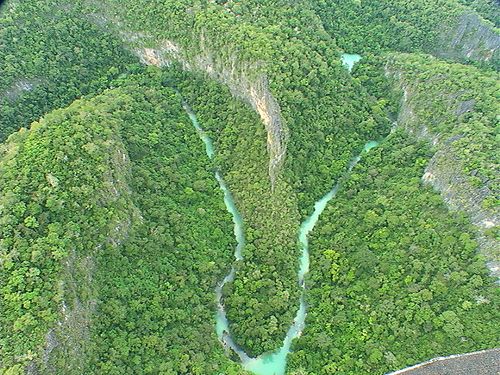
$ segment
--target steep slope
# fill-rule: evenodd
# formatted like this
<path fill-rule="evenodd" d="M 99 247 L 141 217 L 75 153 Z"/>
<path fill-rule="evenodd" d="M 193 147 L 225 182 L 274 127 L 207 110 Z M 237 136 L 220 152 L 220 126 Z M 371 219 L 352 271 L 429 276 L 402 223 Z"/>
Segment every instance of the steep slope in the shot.
<path fill-rule="evenodd" d="M 213 289 L 225 273 L 230 262 L 234 244 L 230 217 L 223 204 L 223 200 L 202 143 L 181 104 L 181 97 L 172 90 L 162 87 L 155 74 L 137 78 L 142 84 L 126 89 L 138 102 L 137 106 L 127 108 L 120 114 L 124 120 L 122 135 L 131 159 L 132 188 L 135 192 L 134 202 L 141 209 L 143 220 L 133 230 L 120 252 L 102 254 L 98 261 L 103 266 L 96 276 L 96 282 L 101 286 L 102 292 L 92 333 L 92 357 L 84 373 L 154 373 L 199 374 L 225 372 L 238 374 L 243 372 L 228 360 L 215 334 L 214 323 L 215 302 Z"/>
<path fill-rule="evenodd" d="M 340 105 L 357 107 L 351 112 L 358 114 L 359 122 L 370 121 L 370 104 L 349 96 L 351 86 L 355 86 L 341 66 L 338 52 L 333 41 L 323 29 L 320 20 L 307 3 L 297 4 L 282 0 L 278 4 L 255 1 L 242 3 L 229 2 L 221 4 L 199 1 L 135 2 L 127 7 L 110 0 L 100 7 L 90 7 L 89 11 L 99 13 L 124 39 L 126 44 L 137 50 L 145 63 L 161 66 L 177 60 L 188 70 L 200 71 L 228 85 L 232 92 L 248 101 L 258 112 L 267 131 L 270 160 L 270 178 L 273 186 L 285 161 L 285 150 L 295 153 L 306 152 L 313 159 L 324 159 L 331 166 L 328 171 L 307 159 L 289 158 L 290 167 L 294 169 L 293 184 L 307 195 L 310 203 L 330 185 L 332 176 L 339 175 L 351 156 L 351 145 L 340 141 L 336 145 L 315 142 L 315 137 L 328 136 L 328 130 L 334 128 L 339 134 L 334 139 L 347 138 L 360 147 L 365 139 L 355 133 L 374 133 L 374 129 L 352 129 L 352 119 L 344 118 L 345 109 L 339 111 L 334 107 Z M 323 186 L 309 183 L 319 173 L 325 178 Z M 343 155 L 339 161 L 336 155 Z"/>
<path fill-rule="evenodd" d="M 84 24 L 90 20 L 103 29 L 109 26 L 133 48 L 143 49 L 143 61 L 163 66 L 169 56 L 177 60 L 187 69 L 200 70 L 227 84 L 235 95 L 243 98 L 253 106 L 267 130 L 268 163 L 270 184 L 261 182 L 261 155 L 245 153 L 245 147 L 254 147 L 255 129 L 259 125 L 253 120 L 232 126 L 230 132 L 238 132 L 244 136 L 235 157 L 245 156 L 245 171 L 257 183 L 251 186 L 242 172 L 233 174 L 240 185 L 236 192 L 247 217 L 249 232 L 255 245 L 241 278 L 247 287 L 239 287 L 229 308 L 235 325 L 242 327 L 241 341 L 256 354 L 273 349 L 280 343 L 287 327 L 291 322 L 298 300 L 298 292 L 294 272 L 297 260 L 289 255 L 297 252 L 293 234 L 299 226 L 298 213 L 304 217 L 312 207 L 313 202 L 331 186 L 334 179 L 343 172 L 351 157 L 367 138 L 375 138 L 386 124 L 380 111 L 373 113 L 372 106 L 361 87 L 352 80 L 342 67 L 331 40 L 322 29 L 318 18 L 306 7 L 284 3 L 281 11 L 258 2 L 249 3 L 242 7 L 236 4 L 217 5 L 198 2 L 135 3 L 128 7 L 108 7 L 112 2 L 101 4 L 107 6 L 81 10 L 79 2 L 73 3 L 47 1 L 47 12 L 53 8 L 56 16 L 64 17 L 61 10 L 69 10 L 68 18 Z M 258 306 L 265 306 L 271 294 L 289 296 L 272 304 L 279 309 L 241 309 L 237 301 L 255 305 L 255 301 L 244 297 L 257 288 L 264 291 Z M 225 154 L 234 143 L 232 139 L 220 149 Z M 62 39 L 60 48 L 70 48 L 73 42 Z M 287 142 L 293 157 L 285 160 Z M 58 61 L 57 55 L 48 54 L 44 59 Z M 63 65 L 56 68 L 64 76 L 68 75 Z M 27 103 L 38 103 L 40 98 L 35 96 Z M 19 4 L 13 2 L 11 7 L 20 12 Z M 295 135 L 288 140 L 288 129 L 292 129 Z M 79 10 L 84 18 L 80 19 L 73 10 Z M 233 161 L 233 170 L 242 167 Z M 58 77 L 51 77 L 50 82 L 60 81 Z M 260 286 L 260 280 L 266 280 L 265 287 Z M 106 52 L 114 59 L 115 51 Z M 286 68 L 293 61 L 293 71 Z M 266 330 L 272 323 L 271 334 Z M 79 66 L 70 66 L 78 72 Z M 255 197 L 266 198 L 259 202 Z M 88 40 L 93 41 L 98 32 Z M 117 14 L 108 14 L 115 9 Z"/>
<path fill-rule="evenodd" d="M 296 224 L 299 219 L 296 197 L 289 185 L 279 179 L 273 191 L 268 176 L 268 155 L 266 149 L 266 132 L 250 106 L 232 98 L 230 91 L 223 86 L 189 74 L 179 74 L 174 71 L 164 73 L 191 105 L 203 127 L 214 141 L 216 152 L 215 159 L 235 200 L 237 209 L 242 215 L 245 231 L 244 261 L 236 265 L 236 282 L 228 284 L 224 290 L 224 300 L 229 321 L 236 343 L 247 349 L 249 354 L 256 355 L 276 349 L 280 344 L 294 316 L 299 296 L 295 275 L 298 267 L 298 252 L 295 239 Z"/>
<path fill-rule="evenodd" d="M 422 55 L 395 55 L 387 64 L 387 72 L 394 80 L 396 86 L 404 92 L 398 123 L 418 138 L 431 142 L 435 152 L 422 178 L 439 191 L 451 208 L 467 213 L 478 229 L 481 252 L 488 258 L 490 268 L 495 276 L 500 276 L 500 260 L 498 252 L 500 244 L 496 238 L 499 224 L 498 201 L 499 194 L 497 141 L 498 131 L 498 74 L 463 65 L 445 63 L 431 57 Z"/>
<path fill-rule="evenodd" d="M 57 346 L 66 350 L 77 360 L 83 355 L 83 340 L 88 337 L 89 323 L 95 304 L 95 286 L 92 281 L 96 254 L 103 250 L 116 247 L 127 237 L 131 224 L 137 217 L 137 211 L 131 200 L 131 193 L 127 183 L 129 176 L 129 160 L 122 141 L 117 135 L 118 122 L 111 120 L 105 121 L 108 112 L 116 110 L 119 104 L 94 100 L 89 102 L 76 102 L 64 110 L 58 110 L 48 115 L 38 123 L 34 123 L 29 131 L 24 129 L 10 137 L 8 142 L 2 146 L 2 159 L 0 168 L 2 212 L 0 295 L 1 322 L 0 327 L 1 369 L 21 368 L 27 365 L 34 371 L 40 365 L 45 367 L 52 350 Z M 95 105 L 99 110 L 91 111 Z"/>
<path fill-rule="evenodd" d="M 493 26 L 490 22 L 485 20 L 479 15 L 474 12 L 464 10 L 450 25 L 444 28 L 439 35 L 438 41 L 435 49 L 430 51 L 439 57 L 452 59 L 460 61 L 470 61 L 489 62 L 498 69 L 500 68 L 500 54 L 499 50 L 500 44 L 500 34 L 499 29 Z"/>
<path fill-rule="evenodd" d="M 489 20 L 494 23 L 497 28 L 500 26 L 500 9 L 499 4 L 497 0 L 458 0 L 463 4 L 468 6 L 473 9 L 484 18 Z"/>
<path fill-rule="evenodd" d="M 311 261 L 311 272 L 308 295 L 309 313 L 303 336 L 297 341 L 291 356 L 290 371 L 321 374 L 341 373 L 354 374 L 380 374 L 438 356 L 496 347 L 500 344 L 496 331 L 500 322 L 498 289 L 488 274 L 483 261 L 476 253 L 477 246 L 472 230 L 463 216 L 449 211 L 436 192 L 424 185 L 420 178 L 432 153 L 424 142 L 415 144 L 410 135 L 400 130 L 393 133 L 355 167 L 351 176 L 341 184 L 340 192 L 323 214 L 324 218 L 315 229 L 310 243 Z"/>
<path fill-rule="evenodd" d="M 230 261 L 232 242 L 230 218 L 221 204 L 222 198 L 197 135 L 181 105 L 181 98 L 172 89 L 164 89 L 155 77 L 146 75 L 122 80 L 120 88 L 109 91 L 93 99 L 77 101 L 67 108 L 49 114 L 29 131 L 24 130 L 10 138 L 2 162 L 2 269 L 0 284 L 2 289 L 1 310 L 1 370 L 16 374 L 27 372 L 76 374 L 89 373 L 182 373 L 243 372 L 226 358 L 215 334 L 213 319 L 215 308 L 213 289 Z"/>

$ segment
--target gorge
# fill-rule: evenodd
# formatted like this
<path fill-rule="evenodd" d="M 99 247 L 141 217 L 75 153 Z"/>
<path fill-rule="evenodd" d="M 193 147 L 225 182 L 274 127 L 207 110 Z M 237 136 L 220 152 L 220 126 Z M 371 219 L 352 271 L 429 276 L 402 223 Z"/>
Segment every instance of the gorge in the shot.
<path fill-rule="evenodd" d="M 498 101 L 499 61 L 498 3 L 492 0 L 374 0 L 280 1 L 122 0 L 6 0 L 0 9 L 0 375 L 90 374 L 237 375 L 424 374 L 428 371 L 497 375 L 499 338 L 498 249 Z"/>

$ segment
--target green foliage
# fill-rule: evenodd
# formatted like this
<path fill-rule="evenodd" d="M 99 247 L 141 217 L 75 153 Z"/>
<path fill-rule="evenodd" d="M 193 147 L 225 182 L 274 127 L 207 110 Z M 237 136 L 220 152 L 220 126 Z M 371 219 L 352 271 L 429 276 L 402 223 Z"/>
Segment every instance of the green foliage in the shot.
<path fill-rule="evenodd" d="M 76 307 L 69 305 L 72 301 L 71 276 L 92 280 L 86 295 L 82 289 L 76 291 L 80 306 L 91 300 L 97 301 L 89 337 L 74 337 L 84 342 L 84 349 L 77 358 L 67 356 L 75 350 L 64 345 L 65 336 L 75 334 L 65 328 L 56 329 L 56 340 L 64 340 L 51 353 L 50 363 L 66 373 L 80 373 L 82 364 L 89 373 L 119 373 L 130 372 L 176 374 L 180 373 L 199 374 L 228 371 L 240 373 L 224 356 L 213 327 L 214 306 L 213 288 L 223 274 L 232 254 L 231 222 L 199 139 L 181 105 L 179 96 L 146 76 L 141 81 L 149 81 L 148 88 L 131 83 L 90 100 L 77 101 L 68 108 L 51 113 L 31 129 L 14 135 L 5 146 L 1 168 L 3 212 L 2 239 L 1 307 L 2 366 L 31 361 L 44 367 L 39 358 L 45 344 L 45 334 L 57 321 L 73 320 Z M 98 267 L 68 276 L 62 268 L 62 264 L 90 256 Z M 63 319 L 60 310 L 66 311 Z"/>
<path fill-rule="evenodd" d="M 229 91 L 221 85 L 204 80 L 200 77 L 182 74 L 175 70 L 163 71 L 163 81 L 176 87 L 194 109 L 201 124 L 214 141 L 216 152 L 216 163 L 231 191 L 244 221 L 246 246 L 243 250 L 244 260 L 238 264 L 235 282 L 227 285 L 224 291 L 224 300 L 232 334 L 238 344 L 254 356 L 279 347 L 293 319 L 299 295 L 296 279 L 298 253 L 295 237 L 298 214 L 294 193 L 286 182 L 280 179 L 272 193 L 268 175 L 268 155 L 266 151 L 266 133 L 256 114 L 250 107 L 231 97 Z"/>
<path fill-rule="evenodd" d="M 132 33 L 145 32 L 148 37 L 144 37 L 143 45 L 161 47 L 168 39 L 180 46 L 180 59 L 189 62 L 197 61 L 197 56 L 210 55 L 210 69 L 222 70 L 229 65 L 245 79 L 252 80 L 261 75 L 267 75 L 271 92 L 279 103 L 283 120 L 290 130 L 291 137 L 288 146 L 288 154 L 285 179 L 298 194 L 300 215 L 305 217 L 314 201 L 324 193 L 342 173 L 351 158 L 367 139 L 374 138 L 388 131 L 388 124 L 383 113 L 373 108 L 378 104 L 373 102 L 358 82 L 354 81 L 341 65 L 339 53 L 333 38 L 324 31 L 320 18 L 307 3 L 296 3 L 285 1 L 271 4 L 263 1 L 229 2 L 222 6 L 196 1 L 181 2 L 174 0 L 158 2 L 142 0 L 123 8 L 118 1 L 107 1 L 114 6 L 111 12 L 124 21 Z M 178 14 L 183 6 L 187 9 L 181 19 Z"/>
<path fill-rule="evenodd" d="M 0 59 L 1 63 L 0 86 L 0 141 L 5 140 L 7 136 L 21 127 L 25 127 L 51 110 L 67 106 L 75 99 L 84 95 L 99 92 L 106 88 L 110 81 L 126 70 L 126 65 L 133 63 L 134 59 L 121 45 L 116 39 L 96 25 L 91 15 L 84 18 L 78 2 L 56 2 L 52 0 L 8 2 L 0 14 Z"/>
<path fill-rule="evenodd" d="M 418 0 L 409 2 L 402 0 L 385 1 L 381 0 L 368 1 L 350 0 L 325 0 L 314 2 L 317 14 L 321 17 L 326 30 L 336 39 L 338 46 L 349 52 L 376 52 L 380 50 L 389 50 L 412 51 L 432 48 L 437 41 L 440 30 L 451 22 L 460 10 L 455 0 L 437 1 L 430 1 Z"/>
<path fill-rule="evenodd" d="M 117 124 L 113 121 L 103 122 L 107 112 L 113 112 L 122 102 L 103 103 L 97 100 L 76 102 L 67 109 L 54 111 L 38 123 L 34 123 L 29 131 L 24 129 L 10 137 L 8 142 L 2 146 L 2 159 L 0 163 L 1 213 L 0 255 L 2 259 L 0 277 L 0 334 L 2 366 L 11 366 L 14 359 L 25 364 L 32 359 L 36 359 L 47 332 L 56 322 L 63 299 L 64 289 L 59 282 L 64 260 L 76 256 L 83 257 L 93 255 L 96 249 L 107 244 L 113 237 L 109 232 L 111 226 L 128 215 L 130 201 L 125 193 L 119 198 L 111 192 L 122 193 L 122 187 L 115 179 L 124 180 L 124 167 L 114 156 L 123 152 L 123 144 L 116 136 Z M 93 112 L 93 106 L 100 106 L 100 112 Z"/>
<path fill-rule="evenodd" d="M 324 213 L 322 219 L 313 233 L 311 244 L 311 271 L 307 296 L 309 311 L 304 335 L 297 341 L 290 362 L 291 370 L 305 367 L 312 373 L 325 375 L 334 372 L 349 374 L 383 374 L 437 356 L 499 346 L 497 327 L 500 322 L 498 288 L 490 281 L 482 259 L 475 255 L 476 245 L 464 217 L 450 214 L 436 193 L 421 185 L 420 177 L 423 172 L 420 160 L 429 157 L 429 150 L 421 144 L 414 144 L 407 135 L 398 132 L 393 134 L 376 149 L 372 150 L 343 182 L 341 191 Z"/>
<path fill-rule="evenodd" d="M 404 1 L 231 1 L 167 0 L 42 2 L 13 1 L 3 9 L 0 21 L 0 140 L 21 127 L 0 149 L 0 352 L 2 372 L 17 374 L 32 363 L 43 373 L 53 368 L 61 373 L 242 374 L 240 366 L 229 359 L 214 334 L 214 289 L 233 261 L 232 225 L 212 171 L 220 167 L 245 223 L 246 246 L 233 283 L 227 284 L 223 293 L 230 327 L 237 344 L 253 356 L 279 348 L 296 311 L 301 290 L 297 285 L 298 251 L 296 237 L 300 221 L 346 171 L 349 162 L 367 140 L 383 138 L 397 114 L 397 97 L 386 77 L 386 67 L 401 73 L 402 84 L 412 89 L 414 110 L 430 131 L 449 141 L 472 187 L 494 182 L 497 75 L 493 71 L 434 60 L 422 55 L 390 55 L 388 67 L 386 51 L 436 51 L 440 33 L 473 7 L 489 17 L 488 0 Z M 438 196 L 421 185 L 420 178 L 432 152 L 397 132 L 364 160 L 342 184 L 342 192 L 328 207 L 312 236 L 307 325 L 291 359 L 291 374 L 379 373 L 434 356 L 499 345 L 494 334 L 498 297 L 488 278 L 466 219 L 449 213 Z M 261 120 L 248 104 L 243 103 L 245 84 L 262 78 L 279 105 L 281 118 L 290 131 L 285 162 L 272 190 L 268 174 L 267 135 Z M 219 79 L 232 72 L 237 78 L 231 92 L 221 84 L 195 74 L 181 73 L 177 67 L 142 69 L 123 47 L 168 49 L 170 40 L 181 47 L 175 55 L 185 67 L 203 65 Z M 193 108 L 216 147 L 215 161 L 210 162 L 181 104 L 182 96 Z M 340 64 L 340 50 L 364 53 L 351 76 Z M 497 202 L 491 195 L 482 202 L 483 208 L 494 209 Z M 45 114 L 30 130 L 23 129 Z"/>
<path fill-rule="evenodd" d="M 118 115 L 122 121 L 121 136 L 130 156 L 131 170 L 131 188 L 135 205 L 141 213 L 141 220 L 132 227 L 129 237 L 121 247 L 103 254 L 96 261 L 101 265 L 96 274 L 96 282 L 100 291 L 95 324 L 92 328 L 92 349 L 87 372 L 112 374 L 131 373 L 200 374 L 226 372 L 232 367 L 216 338 L 214 326 L 214 287 L 222 277 L 231 259 L 234 242 L 229 214 L 225 210 L 222 196 L 212 172 L 202 144 L 180 103 L 180 97 L 170 89 L 162 89 L 154 78 L 138 78 L 144 86 L 129 85 L 126 92 L 134 98 L 134 105 L 123 109 Z M 156 135 L 151 143 L 151 133 Z"/>
<path fill-rule="evenodd" d="M 207 49 L 217 51 L 213 65 L 218 66 L 237 52 L 236 70 L 251 80 L 260 73 L 268 76 L 272 93 L 280 104 L 283 120 L 290 130 L 286 164 L 273 193 L 267 181 L 267 156 L 265 152 L 265 134 L 255 115 L 250 118 L 239 109 L 232 108 L 219 89 L 179 88 L 197 112 L 204 127 L 210 131 L 217 144 L 218 159 L 244 218 L 249 242 L 244 263 L 239 267 L 236 282 L 226 290 L 229 317 L 238 343 L 254 355 L 279 347 L 297 309 L 299 289 L 296 284 L 297 258 L 289 254 L 298 254 L 295 238 L 300 218 L 308 214 L 316 200 L 326 192 L 344 171 L 349 161 L 366 139 L 375 138 L 388 130 L 389 124 L 383 113 L 358 82 L 352 79 L 342 66 L 333 41 L 321 28 L 320 20 L 307 6 L 283 2 L 284 8 L 267 6 L 261 2 L 227 3 L 222 7 L 211 4 L 201 5 L 197 2 L 188 2 L 195 11 L 186 13 L 181 20 L 175 15 L 180 4 L 174 0 L 160 3 L 140 1 L 128 7 L 114 7 L 113 12 L 123 19 L 132 32 L 146 32 L 161 46 L 165 39 L 171 39 L 183 49 L 182 58 L 191 61 L 197 55 L 207 53 Z M 156 45 L 146 38 L 145 45 Z M 184 31 L 188 24 L 193 34 Z M 158 17 L 149 17 L 152 12 L 157 12 Z M 195 89 L 195 95 L 186 94 Z M 203 34 L 203 44 L 199 39 Z"/>
<path fill-rule="evenodd" d="M 435 137 L 437 150 L 445 150 L 448 156 L 447 169 L 459 168 L 472 188 L 487 186 L 489 193 L 480 197 L 485 208 L 495 208 L 495 199 L 500 193 L 498 184 L 493 183 L 498 177 L 496 171 L 500 159 L 497 151 L 499 130 L 498 123 L 498 74 L 466 65 L 446 63 L 426 55 L 400 54 L 390 57 L 389 69 L 399 77 L 399 85 L 406 90 L 410 100 L 404 105 L 411 109 L 413 118 L 408 119 L 408 125 L 416 134 L 426 128 L 430 138 Z"/>

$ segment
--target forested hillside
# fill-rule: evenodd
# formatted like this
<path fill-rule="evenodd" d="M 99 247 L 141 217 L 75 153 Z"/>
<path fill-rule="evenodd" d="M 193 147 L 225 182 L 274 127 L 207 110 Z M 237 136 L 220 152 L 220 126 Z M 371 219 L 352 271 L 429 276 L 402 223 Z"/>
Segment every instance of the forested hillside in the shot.
<path fill-rule="evenodd" d="M 107 33 L 101 31 L 89 17 L 82 17 L 82 9 L 77 2 L 68 3 L 52 1 L 7 1 L 0 10 L 0 62 L 2 60 L 0 80 L 0 140 L 4 140 L 9 134 L 23 126 L 27 126 L 51 110 L 67 106 L 74 100 L 82 95 L 100 92 L 109 85 L 110 81 L 124 71 L 134 69 L 131 64 L 135 62 L 130 53 L 123 49 L 119 41 Z"/>
<path fill-rule="evenodd" d="M 6 145 L 2 169 L 4 210 L 3 241 L 5 258 L 2 285 L 2 310 L 10 313 L 2 318 L 2 358 L 22 358 L 21 364 L 50 372 L 57 368 L 66 373 L 152 373 L 159 370 L 165 373 L 208 373 L 228 368 L 211 323 L 213 302 L 212 285 L 221 275 L 221 265 L 227 263 L 232 243 L 229 218 L 221 204 L 221 197 L 196 134 L 181 105 L 181 97 L 170 89 L 162 89 L 158 81 L 146 76 L 90 100 L 78 101 L 66 109 L 50 113 L 38 124 L 11 137 Z M 207 349 L 214 361 L 207 361 L 203 353 Z M 2 363 L 8 368 L 16 363 L 10 360 Z M 41 364 L 37 354 L 44 346 Z M 30 196 L 29 191 L 38 191 L 36 197 Z"/>
<path fill-rule="evenodd" d="M 498 208 L 498 5 L 492 0 L 395 0 L 249 1 L 155 0 L 123 1 L 9 0 L 0 9 L 0 374 L 254 374 L 258 375 L 381 374 L 436 357 L 500 346 L 498 335 Z M 217 332 L 222 313 L 228 326 Z"/>
<path fill-rule="evenodd" d="M 465 5 L 466 5 L 475 10 L 486 19 L 487 19 L 494 23 L 497 28 L 500 24 L 500 10 L 498 5 L 498 1 L 494 0 L 461 0 L 460 2 Z"/>
<path fill-rule="evenodd" d="M 127 234 L 134 209 L 127 183 L 128 165 L 124 146 L 116 133 L 117 121 L 110 121 L 105 125 L 100 122 L 108 111 L 116 109 L 119 103 L 76 102 L 66 110 L 55 110 L 38 123 L 33 123 L 30 130 L 23 130 L 9 138 L 8 142 L 2 146 L 1 178 L 2 224 L 1 322 L 0 329 L 2 367 L 11 367 L 17 362 L 26 365 L 37 353 L 47 337 L 49 342 L 62 305 L 68 313 L 67 318 L 79 320 L 90 311 L 85 311 L 93 288 L 86 280 L 85 271 L 93 268 L 95 253 L 122 240 Z M 92 113 L 88 110 L 95 104 L 100 104 L 102 112 Z M 78 281 L 70 278 L 78 276 Z"/>
<path fill-rule="evenodd" d="M 321 374 L 339 373 L 360 374 L 378 373 L 404 367 L 439 353 L 443 355 L 493 347 L 498 344 L 496 329 L 498 318 L 498 288 L 491 283 L 482 259 L 475 255 L 476 246 L 471 229 L 463 215 L 450 214 L 437 193 L 424 186 L 420 178 L 431 152 L 424 143 L 416 143 L 399 131 L 390 135 L 378 148 L 370 152 L 343 184 L 342 191 L 325 213 L 320 225 L 314 233 L 311 250 L 312 264 L 309 298 L 310 310 L 308 324 L 291 357 L 291 367 Z"/>

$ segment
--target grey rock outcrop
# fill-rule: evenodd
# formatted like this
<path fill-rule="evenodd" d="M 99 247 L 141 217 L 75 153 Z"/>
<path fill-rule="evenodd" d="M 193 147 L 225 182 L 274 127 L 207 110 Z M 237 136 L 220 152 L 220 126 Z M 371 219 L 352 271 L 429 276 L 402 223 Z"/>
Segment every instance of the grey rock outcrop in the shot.
<path fill-rule="evenodd" d="M 110 167 L 103 175 L 102 188 L 99 199 L 103 205 L 112 206 L 114 202 L 123 199 L 127 201 L 126 209 L 117 210 L 117 216 L 106 225 L 105 230 L 107 235 L 104 243 L 99 243 L 86 254 L 80 254 L 74 248 L 70 249 L 68 257 L 64 260 L 61 275 L 58 286 L 63 297 L 60 308 L 60 317 L 55 326 L 48 331 L 40 364 L 33 362 L 28 365 L 27 372 L 34 375 L 40 373 L 56 374 L 58 369 L 66 374 L 84 374 L 93 317 L 98 302 L 96 297 L 94 277 L 97 266 L 95 257 L 106 245 L 116 248 L 126 240 L 133 224 L 143 220 L 139 209 L 132 202 L 132 192 L 127 182 L 130 177 L 130 159 L 121 140 L 118 136 L 114 136 L 106 142 L 107 151 Z M 49 183 L 58 183 L 48 174 L 47 179 Z"/>
<path fill-rule="evenodd" d="M 135 51 L 142 63 L 161 67 L 168 65 L 173 61 L 179 62 L 185 70 L 203 72 L 209 77 L 226 85 L 234 96 L 246 101 L 258 113 L 267 132 L 267 147 L 269 155 L 269 177 L 273 187 L 285 158 L 287 144 L 289 136 L 288 128 L 282 119 L 279 104 L 270 91 L 267 76 L 261 72 L 257 63 L 244 63 L 238 60 L 237 56 L 233 54 L 222 61 L 207 45 L 205 36 L 201 35 L 199 48 L 201 52 L 194 56 L 187 55 L 180 46 L 170 40 L 165 40 L 156 48 L 136 48 Z"/>
<path fill-rule="evenodd" d="M 499 50 L 500 44 L 500 35 L 497 29 L 490 23 L 474 13 L 466 13 L 459 17 L 456 23 L 451 28 L 444 28 L 439 38 L 438 48 L 433 52 L 437 57 L 451 58 L 459 60 L 494 61 L 500 60 L 500 54 Z"/>
<path fill-rule="evenodd" d="M 398 116 L 397 125 L 414 135 L 417 139 L 426 140 L 433 145 L 435 152 L 428 164 L 422 177 L 423 182 L 429 184 L 440 193 L 443 199 L 452 210 L 465 212 L 477 229 L 477 239 L 480 251 L 487 258 L 487 265 L 492 275 L 500 280 L 500 262 L 498 257 L 499 241 L 492 237 L 487 235 L 487 230 L 500 225 L 500 216 L 497 210 L 487 209 L 482 206 L 484 199 L 493 194 L 490 185 L 495 182 L 484 183 L 480 186 L 473 186 L 465 173 L 460 159 L 454 150 L 453 143 L 460 139 L 461 135 L 444 136 L 432 133 L 426 125 L 416 114 L 413 92 L 416 88 L 409 83 L 405 82 L 402 72 L 392 71 L 390 67 L 386 67 L 386 74 L 395 79 L 396 84 L 403 93 Z M 450 112 L 458 117 L 461 114 L 473 110 L 474 101 L 459 102 L 457 108 L 450 108 Z"/>

